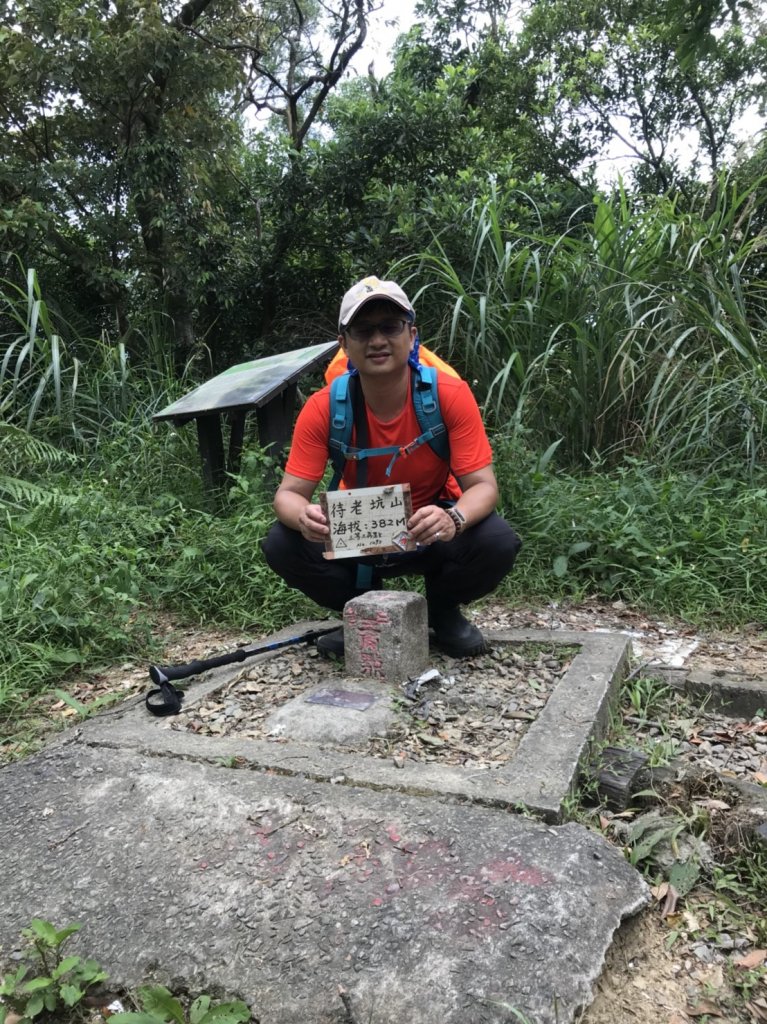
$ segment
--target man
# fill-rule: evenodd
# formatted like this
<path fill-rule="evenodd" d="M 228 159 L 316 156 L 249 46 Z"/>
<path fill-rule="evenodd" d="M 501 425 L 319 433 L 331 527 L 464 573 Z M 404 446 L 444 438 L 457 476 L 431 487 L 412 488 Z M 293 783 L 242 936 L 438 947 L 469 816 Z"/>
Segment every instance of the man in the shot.
<path fill-rule="evenodd" d="M 460 606 L 492 592 L 511 568 L 522 543 L 507 523 L 494 512 L 499 495 L 492 465 L 492 453 L 477 405 L 466 382 L 442 372 L 437 377 L 439 404 L 449 443 L 450 465 L 425 444 L 395 461 L 387 477 L 391 456 L 367 458 L 365 487 L 409 482 L 414 511 L 406 526 L 419 547 L 413 552 L 360 559 L 324 559 L 323 550 L 329 527 L 320 505 L 313 502 L 314 493 L 324 474 L 329 457 L 330 399 L 328 386 L 311 396 L 298 416 L 285 473 L 273 503 L 278 520 L 262 544 L 268 565 L 284 579 L 322 606 L 341 612 L 346 602 L 361 593 L 357 571 L 360 561 L 373 569 L 370 584 L 361 589 L 379 588 L 391 576 L 416 574 L 424 577 L 429 621 L 437 645 L 454 658 L 481 654 L 487 647 L 480 631 L 461 614 Z M 354 285 L 343 298 L 339 321 L 339 343 L 358 376 L 367 426 L 366 448 L 405 446 L 421 434 L 411 395 L 416 330 L 414 310 L 404 291 L 395 283 L 368 277 Z M 318 645 L 324 653 L 343 654 L 343 629 L 320 638 Z M 343 475 L 344 487 L 361 486 L 357 462 L 347 462 Z"/>

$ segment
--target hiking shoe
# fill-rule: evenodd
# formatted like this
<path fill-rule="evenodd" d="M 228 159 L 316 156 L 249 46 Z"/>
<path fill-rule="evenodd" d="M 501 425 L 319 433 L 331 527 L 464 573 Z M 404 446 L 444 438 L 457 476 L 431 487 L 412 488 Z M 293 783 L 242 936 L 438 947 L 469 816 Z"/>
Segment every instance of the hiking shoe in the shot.
<path fill-rule="evenodd" d="M 330 658 L 335 657 L 340 658 L 344 658 L 344 635 L 343 626 L 333 631 L 318 637 L 315 642 L 315 645 L 322 655 Z"/>
<path fill-rule="evenodd" d="M 479 629 L 466 619 L 458 606 L 443 608 L 429 608 L 429 625 L 433 628 L 435 644 L 444 652 L 453 658 L 464 658 L 484 654 L 487 650 L 487 644 Z"/>

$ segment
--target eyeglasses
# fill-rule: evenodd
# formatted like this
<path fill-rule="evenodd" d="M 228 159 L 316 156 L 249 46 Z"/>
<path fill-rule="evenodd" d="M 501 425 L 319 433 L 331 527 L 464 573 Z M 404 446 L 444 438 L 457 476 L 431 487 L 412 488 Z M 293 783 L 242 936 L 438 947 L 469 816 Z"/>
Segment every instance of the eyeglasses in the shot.
<path fill-rule="evenodd" d="M 345 331 L 353 341 L 364 343 L 369 342 L 379 331 L 386 339 L 393 339 L 401 335 L 408 323 L 406 319 L 387 319 L 375 324 L 368 324 L 356 326 L 349 326 Z"/>

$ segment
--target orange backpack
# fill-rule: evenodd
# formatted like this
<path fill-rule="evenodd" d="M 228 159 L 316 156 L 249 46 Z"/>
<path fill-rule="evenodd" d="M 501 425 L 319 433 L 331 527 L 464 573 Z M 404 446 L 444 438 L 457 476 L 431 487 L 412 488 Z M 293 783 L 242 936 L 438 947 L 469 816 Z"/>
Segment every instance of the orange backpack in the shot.
<path fill-rule="evenodd" d="M 433 366 L 439 371 L 457 378 L 461 377 L 457 371 L 433 352 L 421 344 L 418 350 L 418 359 L 424 366 Z M 325 372 L 325 380 L 328 385 L 336 378 L 347 372 L 347 356 L 340 346 L 338 351 L 328 366 Z"/>

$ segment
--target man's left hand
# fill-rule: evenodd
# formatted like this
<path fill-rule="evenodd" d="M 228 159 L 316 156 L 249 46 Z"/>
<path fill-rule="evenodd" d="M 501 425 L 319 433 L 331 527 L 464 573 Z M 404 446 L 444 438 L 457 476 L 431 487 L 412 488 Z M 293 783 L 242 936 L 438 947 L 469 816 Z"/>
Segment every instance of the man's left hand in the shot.
<path fill-rule="evenodd" d="M 424 546 L 430 545 L 437 541 L 451 541 L 456 536 L 456 526 L 452 519 L 445 510 L 436 505 L 427 505 L 416 511 L 407 523 L 408 531 L 417 544 Z"/>

